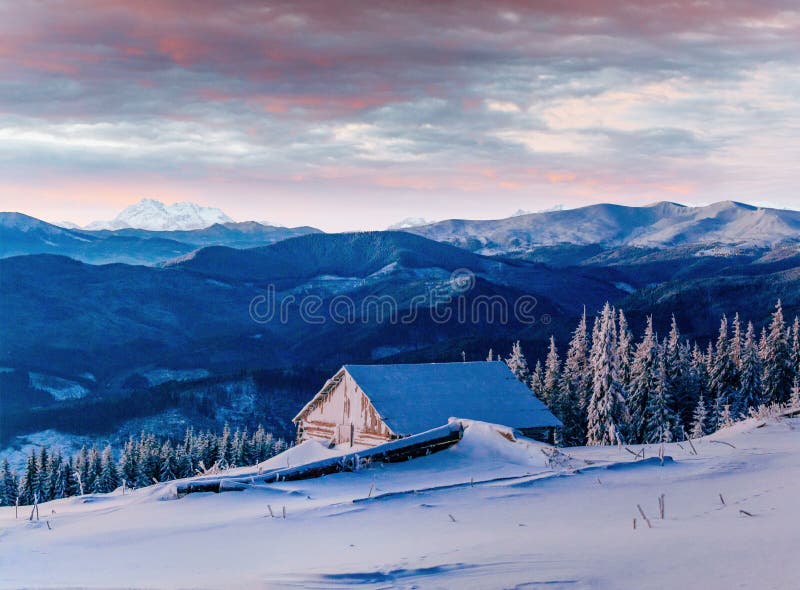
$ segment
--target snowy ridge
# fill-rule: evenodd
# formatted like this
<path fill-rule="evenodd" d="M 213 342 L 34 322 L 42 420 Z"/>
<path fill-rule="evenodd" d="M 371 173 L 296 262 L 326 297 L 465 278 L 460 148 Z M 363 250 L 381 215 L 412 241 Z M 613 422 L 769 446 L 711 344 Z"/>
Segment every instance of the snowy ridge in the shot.
<path fill-rule="evenodd" d="M 450 243 L 483 253 L 518 252 L 541 246 L 552 246 L 561 244 L 652 247 L 705 244 L 712 245 L 720 244 L 753 247 L 773 246 L 783 243 L 800 241 L 800 211 L 761 208 L 730 201 L 725 201 L 702 207 L 689 207 L 673 203 L 664 202 L 644 207 L 632 207 L 604 204 L 566 210 L 559 210 L 519 215 L 497 220 L 449 220 L 406 230 L 432 239 Z"/>

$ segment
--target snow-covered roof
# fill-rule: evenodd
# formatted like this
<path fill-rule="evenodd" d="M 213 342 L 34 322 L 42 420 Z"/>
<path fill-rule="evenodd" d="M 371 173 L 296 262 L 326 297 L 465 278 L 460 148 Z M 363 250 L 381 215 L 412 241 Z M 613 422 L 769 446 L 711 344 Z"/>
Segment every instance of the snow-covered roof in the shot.
<path fill-rule="evenodd" d="M 532 392 L 518 380 L 502 361 L 490 362 L 372 365 L 346 365 L 342 368 L 347 371 L 370 400 L 378 413 L 390 429 L 397 434 L 406 435 L 422 432 L 444 424 L 452 417 L 477 420 L 521 428 L 560 426 L 560 422 Z"/>

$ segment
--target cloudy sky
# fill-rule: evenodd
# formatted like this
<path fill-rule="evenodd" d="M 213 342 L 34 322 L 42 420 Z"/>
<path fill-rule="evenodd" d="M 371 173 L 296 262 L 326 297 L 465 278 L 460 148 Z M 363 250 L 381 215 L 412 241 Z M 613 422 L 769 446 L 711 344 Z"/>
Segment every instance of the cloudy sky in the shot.
<path fill-rule="evenodd" d="M 144 197 L 218 206 L 235 218 L 315 225 L 330 230 L 383 227 L 402 218 L 505 217 L 517 211 L 606 202 L 641 204 L 662 200 L 699 204 L 728 199 L 800 209 L 800 10 L 797 0 L 720 1 L 656 0 L 601 2 L 594 0 L 341 2 L 173 0 L 0 0 L 0 209 L 21 211 L 49 220 L 88 221 L 113 217 L 120 209 Z"/>

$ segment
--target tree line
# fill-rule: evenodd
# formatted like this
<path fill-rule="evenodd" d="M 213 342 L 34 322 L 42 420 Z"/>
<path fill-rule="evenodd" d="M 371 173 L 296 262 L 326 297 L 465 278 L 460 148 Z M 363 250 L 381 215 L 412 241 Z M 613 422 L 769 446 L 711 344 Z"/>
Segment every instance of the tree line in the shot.
<path fill-rule="evenodd" d="M 186 430 L 182 441 L 176 442 L 143 431 L 138 438 L 129 437 L 118 454 L 110 445 L 103 449 L 82 447 L 75 455 L 64 457 L 59 447 L 43 446 L 37 451 L 31 450 L 22 473 L 16 474 L 5 457 L 0 465 L 0 506 L 25 505 L 89 493 L 109 493 L 124 484 L 130 489 L 218 470 L 256 464 L 289 448 L 287 443 L 267 432 L 260 426 L 249 435 L 246 429 L 232 432 L 226 424 L 221 435 L 208 431 L 196 433 L 190 428 Z"/>
<path fill-rule="evenodd" d="M 717 339 L 704 350 L 681 335 L 674 315 L 669 333 L 660 339 L 649 317 L 640 340 L 635 342 L 624 313 L 607 303 L 595 318 L 590 333 L 585 312 L 574 332 L 563 360 L 552 337 L 545 362 L 538 361 L 531 372 L 518 341 L 505 361 L 517 377 L 528 385 L 564 424 L 557 434 L 557 442 L 563 446 L 656 443 L 677 441 L 709 434 L 763 406 L 790 404 L 800 406 L 800 320 L 796 316 L 792 325 L 787 325 L 779 300 L 769 322 L 758 335 L 751 321 L 744 325 L 738 314 L 731 321 L 723 314 Z"/>

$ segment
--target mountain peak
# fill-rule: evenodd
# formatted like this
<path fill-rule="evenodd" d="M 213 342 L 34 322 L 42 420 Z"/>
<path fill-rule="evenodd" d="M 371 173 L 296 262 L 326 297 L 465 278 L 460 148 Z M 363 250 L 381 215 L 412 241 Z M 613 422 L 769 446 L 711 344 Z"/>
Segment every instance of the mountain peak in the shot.
<path fill-rule="evenodd" d="M 137 203 L 127 207 L 111 221 L 100 221 L 89 224 L 85 228 L 93 230 L 108 229 L 112 230 L 130 228 L 158 231 L 191 230 L 203 229 L 218 223 L 228 223 L 234 221 L 218 208 L 206 207 L 190 202 L 180 202 L 169 205 L 155 199 L 145 198 Z"/>

